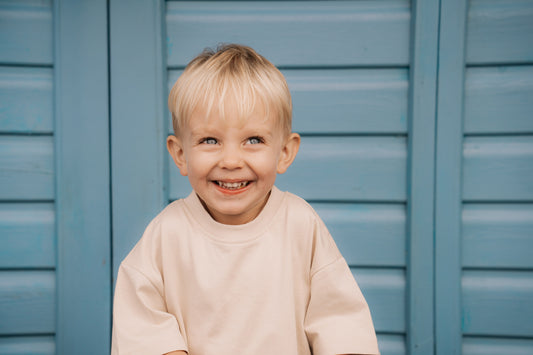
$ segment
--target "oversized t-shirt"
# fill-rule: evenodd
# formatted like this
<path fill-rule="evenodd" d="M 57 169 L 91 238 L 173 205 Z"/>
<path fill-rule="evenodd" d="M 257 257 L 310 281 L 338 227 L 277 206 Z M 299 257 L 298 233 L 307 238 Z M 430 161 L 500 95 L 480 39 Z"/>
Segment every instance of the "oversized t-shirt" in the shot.
<path fill-rule="evenodd" d="M 121 264 L 115 289 L 112 355 L 139 354 L 162 354 L 176 350 L 186 350 L 191 355 L 249 355 L 274 354 L 287 355 L 378 354 L 376 337 L 368 306 L 347 265 L 324 224 L 311 207 L 299 197 L 274 187 L 267 203 L 259 215 L 251 222 L 241 225 L 223 225 L 211 218 L 194 192 L 186 198 L 171 203 L 150 223 L 141 239 Z"/>

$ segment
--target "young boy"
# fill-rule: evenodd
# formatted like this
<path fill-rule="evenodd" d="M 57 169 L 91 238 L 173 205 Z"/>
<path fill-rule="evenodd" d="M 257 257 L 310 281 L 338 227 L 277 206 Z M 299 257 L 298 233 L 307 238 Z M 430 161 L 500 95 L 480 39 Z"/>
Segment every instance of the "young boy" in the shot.
<path fill-rule="evenodd" d="M 250 48 L 238 45 L 226 45 L 214 52 L 206 51 L 191 61 L 172 89 L 168 100 L 175 134 L 167 138 L 167 148 L 181 174 L 188 177 L 194 191 L 188 197 L 171 203 L 150 223 L 141 239 L 120 266 L 115 292 L 112 354 L 262 355 L 289 355 L 378 354 L 376 337 L 368 307 L 348 267 L 323 223 L 311 207 L 297 196 L 278 190 L 274 185 L 276 174 L 283 174 L 294 160 L 300 145 L 300 135 L 291 132 L 291 97 L 284 77 L 271 63 Z"/>

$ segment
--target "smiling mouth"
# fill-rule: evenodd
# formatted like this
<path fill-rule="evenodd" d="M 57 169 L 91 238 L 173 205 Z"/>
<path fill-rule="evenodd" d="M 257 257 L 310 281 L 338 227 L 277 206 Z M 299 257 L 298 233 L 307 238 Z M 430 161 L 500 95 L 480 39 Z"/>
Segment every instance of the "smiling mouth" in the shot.
<path fill-rule="evenodd" d="M 241 189 L 245 187 L 249 184 L 249 181 L 237 182 L 231 182 L 215 181 L 216 184 L 220 187 L 224 189 L 231 190 L 236 190 Z"/>

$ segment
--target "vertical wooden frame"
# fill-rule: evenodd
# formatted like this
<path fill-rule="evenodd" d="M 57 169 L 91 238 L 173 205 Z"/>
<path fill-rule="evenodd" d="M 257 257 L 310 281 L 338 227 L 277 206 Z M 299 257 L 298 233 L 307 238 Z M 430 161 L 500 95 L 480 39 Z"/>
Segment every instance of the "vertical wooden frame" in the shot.
<path fill-rule="evenodd" d="M 138 240 L 147 224 L 169 202 L 165 188 L 165 140 L 167 132 L 167 114 L 163 109 L 166 99 L 164 99 L 166 71 L 162 40 L 164 32 L 163 19 L 164 1 L 118 0 L 110 0 L 110 38 L 111 46 L 110 55 L 111 89 L 111 135 L 113 223 L 113 273 L 115 277 L 120 263 Z"/>
<path fill-rule="evenodd" d="M 104 354 L 109 352 L 110 344 L 110 216 L 108 102 L 108 57 L 107 2 L 103 0 L 59 0 L 54 2 L 55 73 L 55 126 L 57 221 L 57 328 L 56 345 L 58 354 Z"/>
<path fill-rule="evenodd" d="M 436 246 L 435 263 L 435 279 L 436 355 L 461 354 L 461 229 L 462 193 L 461 189 L 463 140 L 463 115 L 465 51 L 467 0 L 447 0 L 441 2 L 439 54 L 438 93 L 437 124 L 435 202 L 435 240 Z"/>
<path fill-rule="evenodd" d="M 433 314 L 434 300 L 433 296 L 434 286 L 433 270 L 434 266 L 434 240 L 433 236 L 434 220 L 433 210 L 434 204 L 434 159 L 437 70 L 439 0 L 427 1 L 419 0 L 412 3 L 410 86 L 409 98 L 408 177 L 408 224 L 408 259 L 407 278 L 408 282 L 407 329 L 407 349 L 409 354 L 434 354 L 434 319 Z"/>

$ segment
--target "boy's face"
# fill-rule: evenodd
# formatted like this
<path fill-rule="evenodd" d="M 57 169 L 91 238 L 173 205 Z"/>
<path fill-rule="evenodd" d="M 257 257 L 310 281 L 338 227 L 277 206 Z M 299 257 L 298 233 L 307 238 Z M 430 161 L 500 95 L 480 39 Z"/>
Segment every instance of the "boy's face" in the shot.
<path fill-rule="evenodd" d="M 167 147 L 182 175 L 187 176 L 193 188 L 210 214 L 216 221 L 226 224 L 243 224 L 251 221 L 260 213 L 268 198 L 275 181 L 277 173 L 284 173 L 294 159 L 299 148 L 300 138 L 295 132 L 286 137 L 276 117 L 272 116 L 265 118 L 263 105 L 257 105 L 255 110 L 248 118 L 240 119 L 235 104 L 228 102 L 225 108 L 225 118 L 221 118 L 216 106 L 207 117 L 204 109 L 195 110 L 189 120 L 180 131 L 179 137 L 170 136 L 167 141 Z"/>

